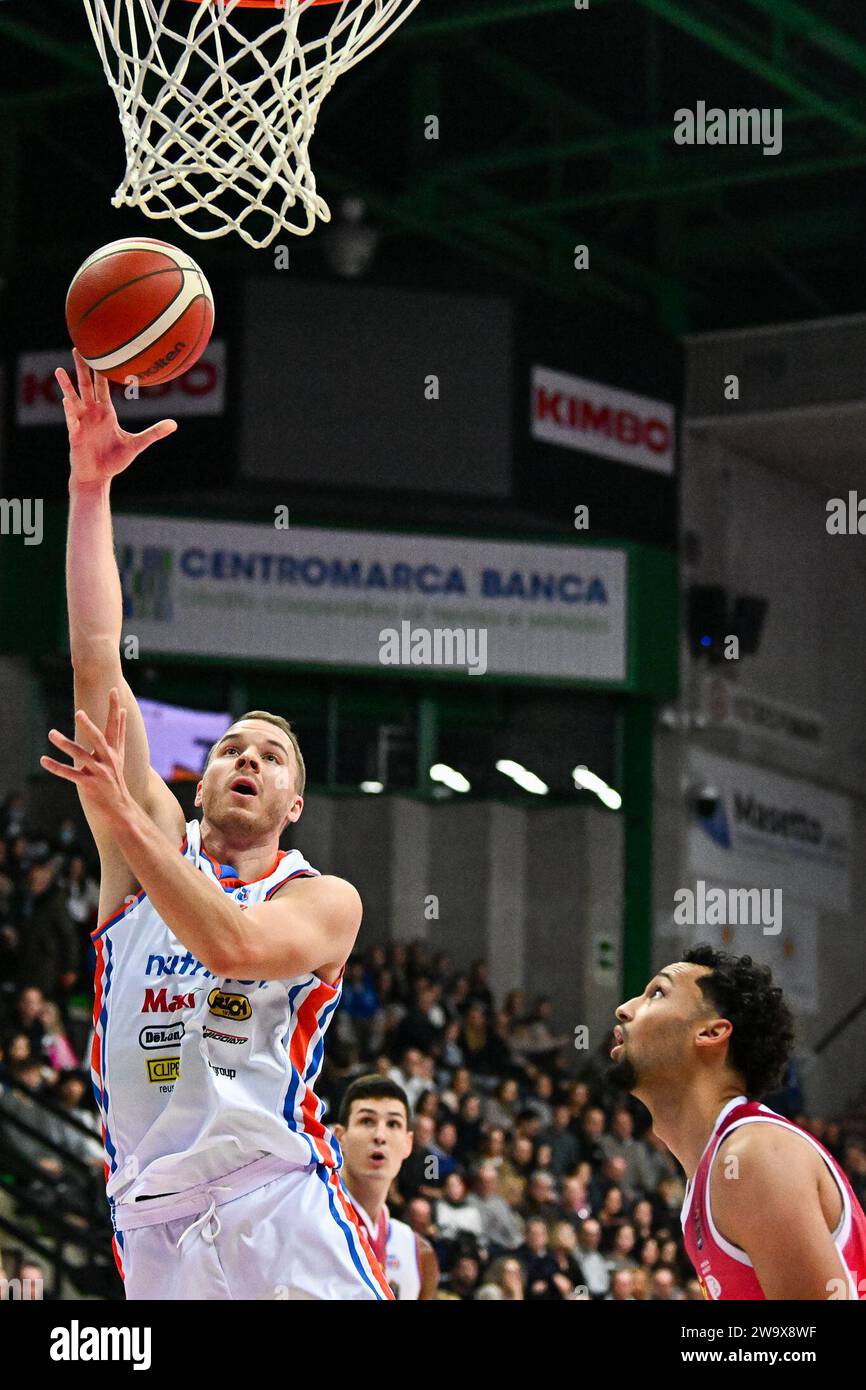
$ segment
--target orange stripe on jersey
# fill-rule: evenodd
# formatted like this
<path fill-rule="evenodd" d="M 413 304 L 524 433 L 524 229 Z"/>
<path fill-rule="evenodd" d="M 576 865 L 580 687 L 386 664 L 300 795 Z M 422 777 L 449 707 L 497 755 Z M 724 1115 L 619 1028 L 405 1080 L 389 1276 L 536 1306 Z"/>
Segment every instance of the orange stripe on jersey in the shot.
<path fill-rule="evenodd" d="M 318 1012 L 321 1005 L 333 997 L 332 987 L 322 983 L 307 996 L 300 1008 L 290 1047 L 290 1061 L 300 1080 L 304 1084 L 310 1042 L 319 1025 Z M 307 1088 L 301 1106 L 304 1123 L 304 1131 L 313 1143 L 321 1161 L 333 1166 L 333 1154 L 323 1138 L 324 1128 L 315 1115 L 317 1099 L 311 1088 Z"/>
<path fill-rule="evenodd" d="M 347 1220 L 351 1222 L 358 1234 L 362 1247 L 370 1265 L 371 1272 L 385 1297 L 393 1302 L 394 1294 L 388 1283 L 383 1270 L 373 1249 L 363 1223 L 353 1205 L 344 1193 L 338 1172 L 332 1171 L 328 1180 L 336 1199 L 339 1203 Z"/>

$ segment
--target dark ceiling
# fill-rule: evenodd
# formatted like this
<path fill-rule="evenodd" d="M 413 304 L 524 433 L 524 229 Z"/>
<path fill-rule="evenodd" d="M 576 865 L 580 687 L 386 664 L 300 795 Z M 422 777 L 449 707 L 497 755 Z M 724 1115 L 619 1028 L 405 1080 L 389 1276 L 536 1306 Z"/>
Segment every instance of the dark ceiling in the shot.
<path fill-rule="evenodd" d="M 675 333 L 866 310 L 866 277 L 863 273 L 866 191 L 866 2 L 853 0 L 591 0 L 585 12 L 564 0 L 423 0 L 396 36 L 342 80 L 326 101 L 312 147 L 320 190 L 333 205 L 348 191 L 363 195 L 371 218 L 383 229 L 394 274 L 485 289 L 535 289 L 571 305 L 606 307 Z M 140 214 L 110 209 L 110 198 L 122 174 L 122 143 L 117 115 L 79 0 L 7 0 L 0 11 L 4 79 L 0 101 L 0 266 L 84 256 L 103 240 L 145 229 Z M 782 108 L 784 148 L 774 157 L 755 147 L 678 146 L 673 139 L 674 111 L 701 102 L 724 108 Z M 245 267 L 261 256 L 232 237 L 209 243 L 214 256 Z M 318 233 L 296 245 L 299 264 L 317 269 Z M 440 116 L 440 140 L 424 141 L 420 131 L 427 114 Z M 573 269 L 574 246 L 590 248 L 590 270 Z"/>

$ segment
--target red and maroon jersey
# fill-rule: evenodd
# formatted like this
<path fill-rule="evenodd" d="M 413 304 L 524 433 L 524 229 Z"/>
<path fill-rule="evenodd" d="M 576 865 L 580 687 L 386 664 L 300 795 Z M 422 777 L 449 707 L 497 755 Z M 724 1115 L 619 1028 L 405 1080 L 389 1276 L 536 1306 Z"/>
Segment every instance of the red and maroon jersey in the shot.
<path fill-rule="evenodd" d="M 817 1150 L 837 1184 L 842 1204 L 840 1221 L 832 1236 L 840 1261 L 839 1278 L 847 1283 L 850 1297 L 866 1300 L 866 1217 L 843 1170 L 827 1150 L 807 1131 L 758 1102 L 739 1096 L 728 1102 L 720 1112 L 693 1179 L 687 1185 L 681 1216 L 686 1250 L 693 1264 L 705 1298 L 713 1300 L 763 1300 L 765 1296 L 748 1255 L 723 1237 L 714 1226 L 710 1201 L 710 1174 L 720 1143 L 743 1124 L 765 1123 L 777 1124 L 799 1135 Z"/>

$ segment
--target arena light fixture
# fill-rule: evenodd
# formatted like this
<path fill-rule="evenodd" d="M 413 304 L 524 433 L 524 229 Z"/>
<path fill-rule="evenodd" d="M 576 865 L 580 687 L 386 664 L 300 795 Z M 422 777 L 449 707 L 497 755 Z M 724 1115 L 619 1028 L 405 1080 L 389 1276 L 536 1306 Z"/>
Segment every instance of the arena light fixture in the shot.
<path fill-rule="evenodd" d="M 616 790 L 612 788 L 600 777 L 591 771 L 584 765 L 579 765 L 573 769 L 572 776 L 577 789 L 591 791 L 611 810 L 620 810 L 622 803 L 622 797 Z"/>
<path fill-rule="evenodd" d="M 497 770 L 510 778 L 523 790 L 540 795 L 547 794 L 549 790 L 548 786 L 540 778 L 517 762 L 510 759 L 499 759 L 495 765 Z"/>
<path fill-rule="evenodd" d="M 471 790 L 471 783 L 460 773 L 455 769 L 443 763 L 438 763 L 430 767 L 429 774 L 432 780 L 439 782 L 454 792 L 466 793 Z"/>

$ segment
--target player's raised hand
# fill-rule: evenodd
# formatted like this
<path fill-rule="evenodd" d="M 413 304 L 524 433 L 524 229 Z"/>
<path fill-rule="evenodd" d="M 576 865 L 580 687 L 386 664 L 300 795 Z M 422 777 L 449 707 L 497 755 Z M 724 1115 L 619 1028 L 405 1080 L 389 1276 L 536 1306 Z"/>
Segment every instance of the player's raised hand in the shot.
<path fill-rule="evenodd" d="M 153 443 L 178 429 L 175 421 L 166 419 L 137 434 L 131 434 L 120 426 L 110 396 L 108 378 L 98 373 L 92 376 L 90 369 L 78 350 L 73 348 L 78 384 L 77 391 L 64 368 L 57 368 L 55 375 L 63 393 L 63 403 L 70 443 L 71 485 L 105 482 L 126 469 L 136 456 Z"/>
<path fill-rule="evenodd" d="M 40 757 L 40 766 L 57 777 L 77 784 L 80 792 L 92 806 L 109 816 L 120 813 L 132 800 L 124 777 L 126 710 L 121 704 L 118 688 L 113 686 L 109 693 L 109 707 L 105 730 L 100 730 L 82 709 L 76 710 L 75 717 L 82 732 L 93 744 L 93 752 L 55 729 L 49 730 L 48 739 L 72 760 L 72 764 L 65 764 L 47 756 Z"/>

